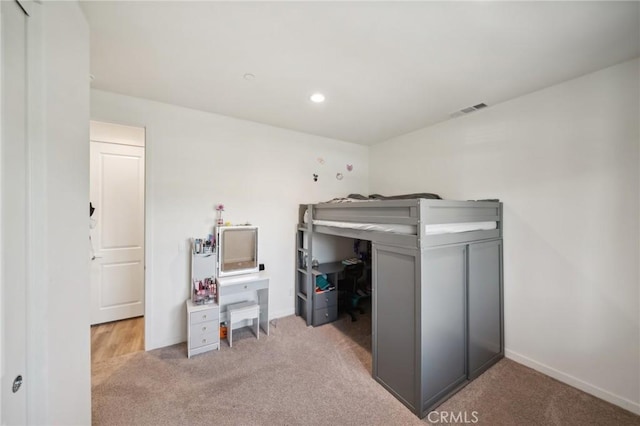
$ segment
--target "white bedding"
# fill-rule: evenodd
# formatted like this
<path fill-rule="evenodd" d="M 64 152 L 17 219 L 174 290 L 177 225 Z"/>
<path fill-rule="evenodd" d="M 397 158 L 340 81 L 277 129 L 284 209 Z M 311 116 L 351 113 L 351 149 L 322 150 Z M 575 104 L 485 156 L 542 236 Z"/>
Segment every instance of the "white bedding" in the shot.
<path fill-rule="evenodd" d="M 416 235 L 416 225 L 386 224 L 360 223 L 314 220 L 314 225 L 327 226 L 342 228 L 371 231 L 388 232 L 401 234 Z M 425 235 L 431 235 L 466 232 L 478 230 L 489 230 L 498 228 L 496 221 L 488 221 L 486 222 L 475 222 L 461 223 L 445 224 L 425 225 Z"/>

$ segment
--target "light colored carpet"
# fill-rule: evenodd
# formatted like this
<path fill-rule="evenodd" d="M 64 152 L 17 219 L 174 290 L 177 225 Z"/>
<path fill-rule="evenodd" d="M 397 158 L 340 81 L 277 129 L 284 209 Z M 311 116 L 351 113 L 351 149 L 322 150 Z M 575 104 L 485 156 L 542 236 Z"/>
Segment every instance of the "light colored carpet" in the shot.
<path fill-rule="evenodd" d="M 149 352 L 140 352 L 93 364 L 93 424 L 98 425 L 378 425 L 428 425 L 428 419 L 420 420 L 371 378 L 370 321 L 366 315 L 353 324 L 347 317 L 321 327 L 308 327 L 300 317 L 280 318 L 268 337 L 262 335 L 258 341 L 248 329 L 234 331 L 234 348 L 223 342 L 222 349 L 187 359 L 185 343 Z M 640 425 L 640 417 L 586 394 L 509 360 L 504 359 L 438 408 L 438 412 L 466 413 L 467 419 L 472 421 L 475 410 L 479 425 Z"/>

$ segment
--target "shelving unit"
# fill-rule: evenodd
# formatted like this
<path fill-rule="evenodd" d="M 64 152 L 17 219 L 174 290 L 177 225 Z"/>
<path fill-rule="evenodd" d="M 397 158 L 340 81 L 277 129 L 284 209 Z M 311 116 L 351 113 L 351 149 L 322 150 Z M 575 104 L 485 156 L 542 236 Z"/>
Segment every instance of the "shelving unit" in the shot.
<path fill-rule="evenodd" d="M 296 242 L 296 293 L 295 314 L 305 318 L 307 325 L 312 325 L 313 321 L 313 304 L 314 282 L 312 263 L 312 259 L 309 255 L 312 251 L 312 239 L 311 235 L 312 227 L 312 217 L 308 217 L 307 223 L 304 222 L 304 214 L 307 208 L 304 204 L 299 206 L 298 224 Z"/>
<path fill-rule="evenodd" d="M 302 204 L 299 208 L 296 248 L 296 314 L 305 318 L 307 325 L 318 326 L 336 320 L 338 316 L 337 303 L 337 271 L 323 271 L 322 264 L 317 269 L 313 269 L 312 246 L 312 217 L 308 217 L 307 223 L 304 222 L 304 214 L 307 206 Z M 315 289 L 316 276 L 327 273 L 329 282 L 333 285 L 335 289 L 317 293 Z"/>
<path fill-rule="evenodd" d="M 216 349 L 220 350 L 219 333 L 219 323 L 220 309 L 217 303 L 216 272 L 216 254 L 214 250 L 204 253 L 196 253 L 195 245 L 192 241 L 191 256 L 190 298 L 186 301 L 187 319 L 187 333 L 188 339 L 187 343 L 188 357 Z M 196 289 L 200 282 L 209 282 L 212 284 L 197 294 Z"/>
<path fill-rule="evenodd" d="M 212 303 L 217 301 L 217 294 L 215 289 L 216 267 L 217 263 L 215 250 L 205 253 L 196 253 L 194 244 L 192 242 L 191 255 L 191 290 L 190 295 L 191 299 L 195 304 L 208 303 Z M 196 294 L 197 286 L 199 282 L 206 282 L 212 283 L 200 295 Z"/>

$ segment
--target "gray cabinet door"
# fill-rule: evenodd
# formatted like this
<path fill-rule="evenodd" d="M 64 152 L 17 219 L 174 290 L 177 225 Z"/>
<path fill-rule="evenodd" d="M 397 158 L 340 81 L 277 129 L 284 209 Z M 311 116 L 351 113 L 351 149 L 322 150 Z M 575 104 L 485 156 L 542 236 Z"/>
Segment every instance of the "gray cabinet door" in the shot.
<path fill-rule="evenodd" d="M 469 379 L 473 378 L 482 373 L 498 357 L 502 355 L 503 350 L 502 345 L 501 272 L 501 244 L 499 240 L 469 244 L 468 264 L 469 268 L 468 284 L 469 338 Z"/>
<path fill-rule="evenodd" d="M 419 251 L 373 244 L 373 284 L 374 288 L 373 299 L 374 308 L 373 319 L 373 377 L 412 410 L 416 411 L 416 389 L 417 385 L 416 368 L 416 313 L 418 309 L 416 298 L 416 289 L 418 258 Z"/>
<path fill-rule="evenodd" d="M 421 327 L 422 355 L 422 395 L 423 409 L 432 406 L 467 379 L 466 354 L 466 245 L 460 245 L 424 250 L 422 256 Z"/>

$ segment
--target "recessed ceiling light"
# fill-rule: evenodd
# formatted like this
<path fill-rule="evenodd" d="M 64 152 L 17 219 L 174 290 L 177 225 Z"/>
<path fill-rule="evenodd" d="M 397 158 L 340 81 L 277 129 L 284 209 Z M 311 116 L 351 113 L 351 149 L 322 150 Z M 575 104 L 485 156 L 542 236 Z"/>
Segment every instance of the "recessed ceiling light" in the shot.
<path fill-rule="evenodd" d="M 255 75 L 251 73 L 245 73 L 243 77 L 244 79 L 250 81 L 255 79 Z"/>
<path fill-rule="evenodd" d="M 313 93 L 315 94 L 311 95 L 310 100 L 315 103 L 321 103 L 325 101 L 325 96 L 321 93 Z"/>

